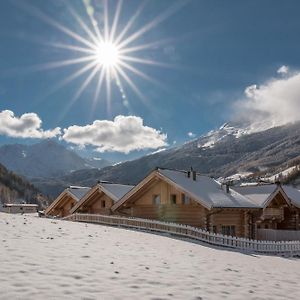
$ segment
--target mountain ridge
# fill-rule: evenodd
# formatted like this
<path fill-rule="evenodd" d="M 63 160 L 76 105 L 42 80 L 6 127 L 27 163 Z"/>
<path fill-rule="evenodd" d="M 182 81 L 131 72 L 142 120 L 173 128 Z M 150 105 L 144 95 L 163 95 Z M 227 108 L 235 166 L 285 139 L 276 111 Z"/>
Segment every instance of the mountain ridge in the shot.
<path fill-rule="evenodd" d="M 262 175 L 269 172 L 275 172 L 279 168 L 283 168 L 300 158 L 300 123 L 294 123 L 257 132 L 244 134 L 236 134 L 241 132 L 242 128 L 234 128 L 229 124 L 207 134 L 193 140 L 182 145 L 171 148 L 133 160 L 124 162 L 114 166 L 109 166 L 99 170 L 94 169 L 88 170 L 78 170 L 58 178 L 50 180 L 47 184 L 51 186 L 72 184 L 88 186 L 94 185 L 99 180 L 106 180 L 118 183 L 135 184 L 144 178 L 150 171 L 156 167 L 162 167 L 174 169 L 188 169 L 192 166 L 197 171 L 206 175 L 216 177 L 225 177 L 242 172 L 248 172 L 254 174 Z M 34 183 L 43 190 L 43 183 L 39 182 Z M 209 147 L 205 144 L 213 138 L 215 143 L 210 143 Z"/>
<path fill-rule="evenodd" d="M 29 145 L 16 144 L 4 145 L 0 147 L 0 163 L 1 163 L 10 170 L 15 172 L 30 179 L 36 177 L 43 177 L 45 178 L 57 176 L 62 176 L 72 171 L 81 169 L 92 168 L 100 168 L 111 164 L 105 160 L 94 160 L 90 158 L 84 158 L 80 156 L 75 152 L 66 148 L 66 147 L 50 139 L 49 140 L 45 140 L 35 144 Z"/>

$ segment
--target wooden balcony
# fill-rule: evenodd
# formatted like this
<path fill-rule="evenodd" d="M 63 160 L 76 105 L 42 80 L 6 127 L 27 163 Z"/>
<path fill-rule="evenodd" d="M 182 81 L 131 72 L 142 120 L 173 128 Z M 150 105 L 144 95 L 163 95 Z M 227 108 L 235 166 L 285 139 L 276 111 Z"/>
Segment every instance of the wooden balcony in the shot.
<path fill-rule="evenodd" d="M 284 212 L 283 208 L 266 208 L 262 210 L 264 211 L 263 212 L 261 217 L 263 220 L 270 219 L 284 219 Z"/>

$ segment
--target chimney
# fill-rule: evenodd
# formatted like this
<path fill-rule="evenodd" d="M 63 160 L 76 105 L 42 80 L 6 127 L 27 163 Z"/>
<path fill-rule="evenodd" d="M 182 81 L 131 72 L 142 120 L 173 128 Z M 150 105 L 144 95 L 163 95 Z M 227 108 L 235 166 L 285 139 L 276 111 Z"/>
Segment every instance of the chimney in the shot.
<path fill-rule="evenodd" d="M 196 171 L 192 171 L 193 181 L 196 181 Z"/>
<path fill-rule="evenodd" d="M 226 188 L 226 193 L 229 193 L 230 192 L 229 183 L 227 183 L 225 184 Z"/>

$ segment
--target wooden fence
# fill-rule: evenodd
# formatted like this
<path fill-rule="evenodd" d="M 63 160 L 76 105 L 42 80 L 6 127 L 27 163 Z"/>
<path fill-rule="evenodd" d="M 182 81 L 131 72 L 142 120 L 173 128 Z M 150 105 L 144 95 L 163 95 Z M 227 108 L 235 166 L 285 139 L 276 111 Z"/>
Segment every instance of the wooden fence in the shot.
<path fill-rule="evenodd" d="M 264 253 L 274 253 L 278 254 L 283 253 L 296 254 L 300 254 L 300 241 L 264 241 L 254 240 L 217 234 L 203 230 L 199 228 L 181 224 L 164 222 L 153 220 L 134 218 L 129 218 L 117 216 L 113 216 L 90 214 L 82 214 L 76 213 L 62 219 L 66 220 L 93 223 L 97 223 L 106 225 L 117 226 L 128 228 L 142 229 L 143 230 L 167 233 L 185 237 L 197 240 L 203 242 L 224 247 L 234 248 L 248 251 Z"/>
<path fill-rule="evenodd" d="M 295 240 L 300 241 L 300 230 L 284 230 L 264 229 L 258 229 L 257 231 L 257 235 L 258 239 L 262 240 L 277 241 L 288 241 Z"/>

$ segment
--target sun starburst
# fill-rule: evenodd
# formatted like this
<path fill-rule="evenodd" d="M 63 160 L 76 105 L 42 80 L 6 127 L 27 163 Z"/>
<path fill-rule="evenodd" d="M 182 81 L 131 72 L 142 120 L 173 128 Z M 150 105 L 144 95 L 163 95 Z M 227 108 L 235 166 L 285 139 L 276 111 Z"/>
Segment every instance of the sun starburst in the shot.
<path fill-rule="evenodd" d="M 128 107 L 129 103 L 124 88 L 124 83 L 131 88 L 136 95 L 145 102 L 148 102 L 145 96 L 131 78 L 130 74 L 134 74 L 153 83 L 161 84 L 159 82 L 142 71 L 137 65 L 171 67 L 173 65 L 139 57 L 135 54 L 139 52 L 168 42 L 168 40 L 156 41 L 148 43 L 131 45 L 138 41 L 140 37 L 180 9 L 189 0 L 176 2 L 165 11 L 133 33 L 129 34 L 134 23 L 145 7 L 147 1 L 143 1 L 124 27 L 118 32 L 119 19 L 122 9 L 123 0 L 119 0 L 117 3 L 111 25 L 109 19 L 108 0 L 102 0 L 103 6 L 103 28 L 98 24 L 102 23 L 95 17 L 95 9 L 92 5 L 92 1 L 88 0 L 82 0 L 91 23 L 92 29 L 85 23 L 81 17 L 71 5 L 70 2 L 66 2 L 67 9 L 74 18 L 86 35 L 87 36 L 80 35 L 64 25 L 51 18 L 36 7 L 18 3 L 17 5 L 36 17 L 59 30 L 73 39 L 78 43 L 77 45 L 60 43 L 49 43 L 51 46 L 82 54 L 77 58 L 53 62 L 36 66 L 32 69 L 40 70 L 60 68 L 72 65 L 82 64 L 81 68 L 57 84 L 51 91 L 52 93 L 63 87 L 83 74 L 87 74 L 87 76 L 75 93 L 73 99 L 68 103 L 64 113 L 68 111 L 75 102 L 82 94 L 88 85 L 97 77 L 92 108 L 94 108 L 98 100 L 102 88 L 105 87 L 107 97 L 107 107 L 110 111 L 111 103 L 111 92 L 113 83 L 118 87 L 124 105 Z"/>
<path fill-rule="evenodd" d="M 99 65 L 104 67 L 105 68 L 113 68 L 117 66 L 120 60 L 120 55 L 118 47 L 113 43 L 104 41 L 105 42 L 100 42 L 95 52 L 96 52 L 96 59 Z"/>

